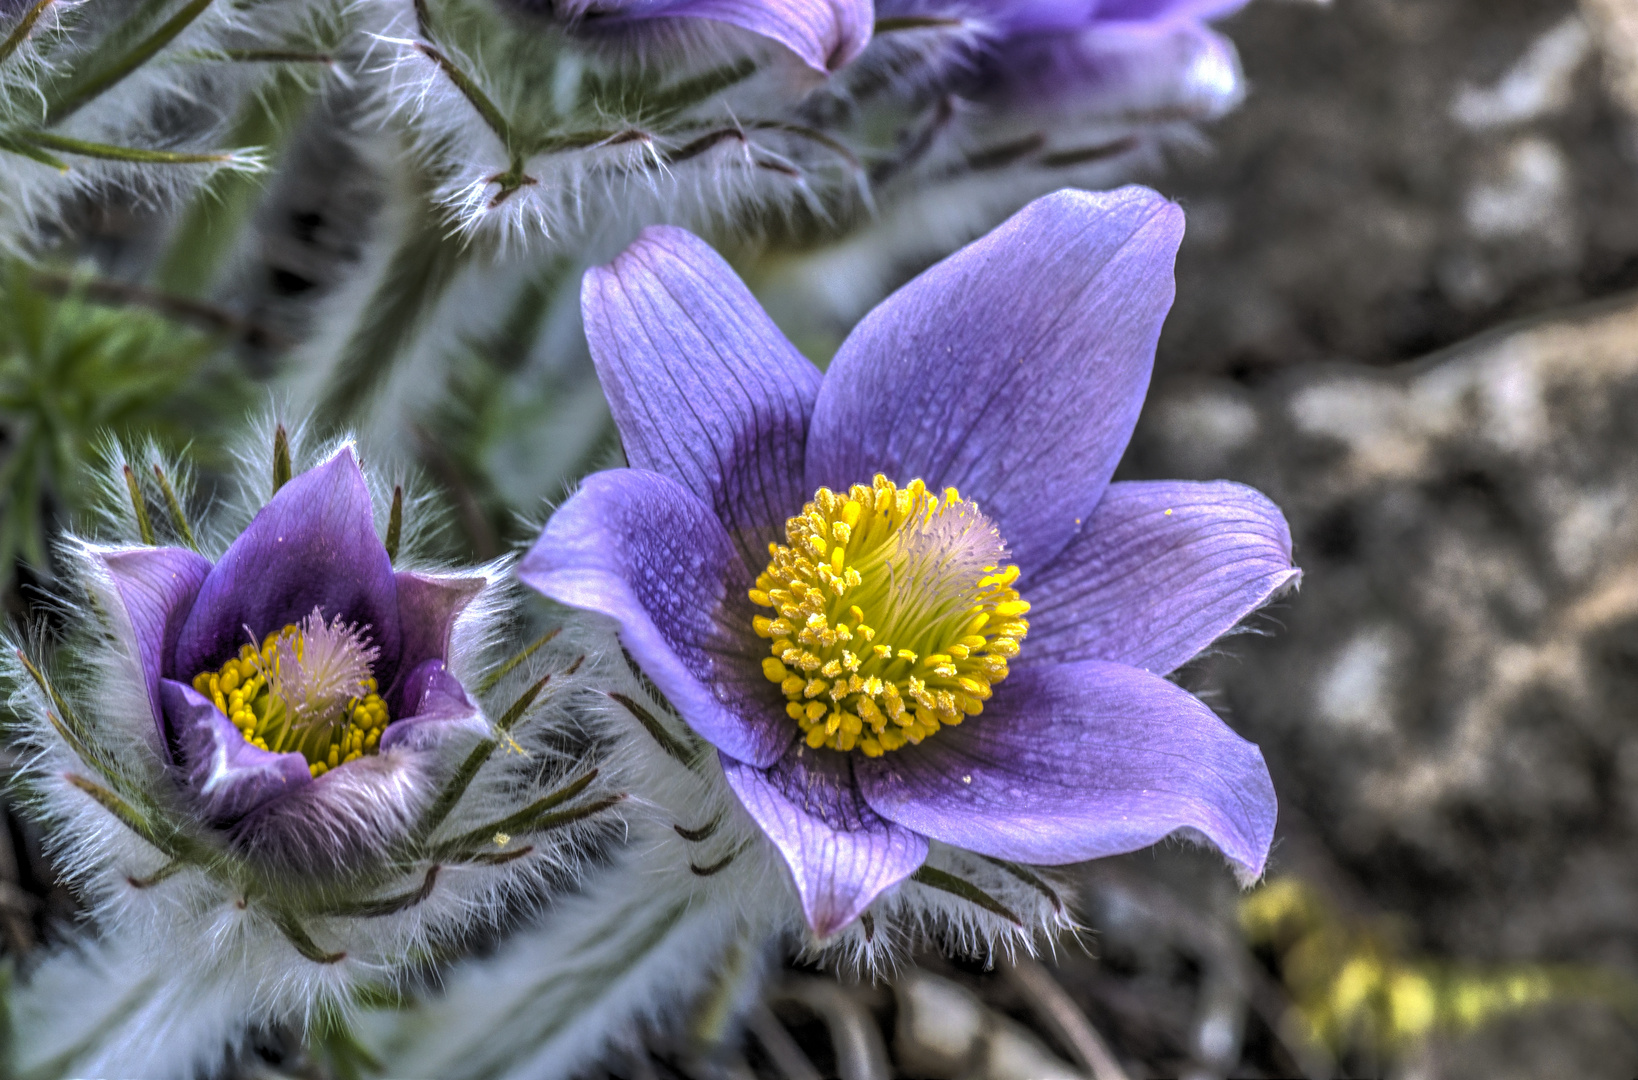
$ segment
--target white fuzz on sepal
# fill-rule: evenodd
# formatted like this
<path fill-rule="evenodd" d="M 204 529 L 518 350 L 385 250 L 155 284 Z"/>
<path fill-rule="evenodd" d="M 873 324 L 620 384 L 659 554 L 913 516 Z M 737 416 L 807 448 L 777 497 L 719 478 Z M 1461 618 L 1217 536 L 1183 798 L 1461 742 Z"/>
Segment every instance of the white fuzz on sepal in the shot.
<path fill-rule="evenodd" d="M 816 128 L 801 111 L 816 85 L 814 72 L 785 49 L 753 34 L 709 22 L 668 30 L 661 42 L 645 31 L 629 51 L 588 41 L 547 20 L 510 17 L 482 0 L 439 0 L 414 6 L 406 0 L 370 0 L 386 109 L 408 124 L 419 153 L 438 179 L 434 196 L 458 231 L 510 246 L 549 242 L 559 250 L 589 235 L 629 233 L 644 224 L 666 221 L 702 229 L 741 227 L 759 218 L 801 213 L 823 217 L 837 192 L 856 190 L 863 178 L 857 161 L 846 147 Z"/>
<path fill-rule="evenodd" d="M 571 1077 L 616 1046 L 637 1043 L 643 1030 L 673 1027 L 744 957 L 794 953 L 828 967 L 872 975 L 889 971 L 917 947 L 931 942 L 950 952 L 985 959 L 1031 952 L 1073 926 L 1068 895 L 1050 871 L 994 861 L 934 843 L 922 871 L 877 899 L 863 916 L 827 940 L 816 940 L 808 929 L 794 882 L 777 850 L 743 808 L 725 781 L 716 751 L 691 733 L 632 665 L 604 620 L 582 615 L 564 635 L 586 659 L 589 687 L 575 707 L 600 734 L 608 772 L 634 803 L 624 851 L 579 894 L 548 911 L 535 927 L 509 937 L 492 957 L 458 963 L 442 983 L 405 1011 L 366 1015 L 360 1029 L 389 1072 L 428 1071 L 452 1080 L 485 1077 L 549 1080 Z"/>
<path fill-rule="evenodd" d="M 301 52 L 316 12 L 329 9 L 323 0 L 247 5 L 218 1 L 172 11 L 166 20 L 156 5 L 91 5 L 78 0 L 39 0 L 14 6 L 17 16 L 0 23 L 0 64 L 0 205 L 0 250 L 24 251 L 39 240 L 43 230 L 59 224 L 66 205 L 76 197 L 114 192 L 141 203 L 162 204 L 195 189 L 219 171 L 260 172 L 267 164 L 259 148 L 226 145 L 231 124 L 277 73 L 266 63 L 240 62 L 243 52 L 276 48 Z"/>

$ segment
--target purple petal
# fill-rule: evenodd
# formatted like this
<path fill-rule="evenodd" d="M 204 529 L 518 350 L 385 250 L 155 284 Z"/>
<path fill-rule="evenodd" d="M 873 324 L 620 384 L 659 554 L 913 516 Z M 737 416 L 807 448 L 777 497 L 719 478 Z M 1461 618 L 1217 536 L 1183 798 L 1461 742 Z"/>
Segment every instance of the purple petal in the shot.
<path fill-rule="evenodd" d="M 1245 7 L 1249 0 L 1099 0 L 1097 17 L 1100 22 L 1163 23 L 1173 24 L 1185 21 L 1209 21 L 1227 17 Z"/>
<path fill-rule="evenodd" d="M 1278 507 L 1254 489 L 1228 482 L 1129 482 L 1111 484 L 1083 532 L 1045 568 L 1020 583 L 1031 604 L 1029 632 L 1015 666 L 1094 659 L 1114 661 L 1163 675 L 1184 663 L 1301 575 L 1292 565 L 1290 531 Z"/>
<path fill-rule="evenodd" d="M 1100 0 L 877 0 L 876 8 L 877 18 L 926 17 L 966 20 L 970 25 L 977 24 L 999 37 L 1024 34 L 1063 32 L 1084 27 L 1092 23 L 1100 7 Z"/>
<path fill-rule="evenodd" d="M 1223 114 L 1240 100 L 1244 88 L 1238 55 L 1231 42 L 1199 23 L 1186 20 L 1154 23 L 1100 22 L 1078 34 L 1017 38 L 998 50 L 990 67 L 993 80 L 986 94 L 1006 106 L 1052 117 L 1100 117 L 1148 114 L 1206 119 Z"/>
<path fill-rule="evenodd" d="M 165 660 L 171 652 L 203 581 L 212 567 L 208 560 L 192 551 L 175 548 L 140 548 L 114 551 L 98 550 L 91 553 L 110 574 L 121 602 L 129 618 L 148 693 L 151 711 L 163 745 L 168 745 L 164 735 L 159 687 Z"/>
<path fill-rule="evenodd" d="M 483 589 L 487 579 L 481 575 L 437 575 L 414 572 L 399 572 L 394 575 L 402 642 L 399 658 L 400 683 L 383 695 L 393 715 L 410 715 L 414 710 L 405 706 L 408 673 L 431 660 L 444 661 L 448 659 L 451 633 L 456 618 Z"/>
<path fill-rule="evenodd" d="M 304 618 L 317 606 L 326 615 L 369 627 L 369 637 L 381 653 L 374 672 L 381 686 L 391 686 L 396 676 L 401 645 L 397 598 L 391 563 L 374 528 L 370 496 L 350 447 L 318 467 L 289 481 L 257 515 L 208 575 L 178 638 L 174 661 L 165 674 L 188 680 L 199 671 L 215 669 L 242 645 Z"/>
<path fill-rule="evenodd" d="M 724 774 L 738 798 L 781 853 L 794 876 L 808 924 L 818 938 L 826 938 L 847 926 L 883 892 L 912 875 L 927 858 L 926 839 L 880 818 L 861 798 L 849 770 L 849 755 L 823 750 L 815 751 L 803 745 L 768 769 L 759 769 L 723 757 Z"/>
<path fill-rule="evenodd" d="M 1158 333 L 1173 296 L 1172 265 L 1183 227 L 1181 210 L 1151 190 L 1129 187 L 1110 193 L 1061 192 L 1036 200 L 994 231 L 919 276 L 868 315 L 844 342 L 824 381 L 812 418 L 806 486 L 842 487 L 884 473 L 901 484 L 919 476 L 934 488 L 954 485 L 995 520 L 1017 563 L 1026 570 L 1044 563 L 1067 544 L 1096 505 L 1131 434 L 1147 387 Z"/>
<path fill-rule="evenodd" d="M 218 826 L 229 826 L 263 805 L 313 783 L 306 760 L 298 753 L 272 753 L 250 744 L 216 706 L 190 686 L 166 678 L 159 684 L 164 717 L 180 753 L 190 789 L 204 817 Z"/>
<path fill-rule="evenodd" d="M 594 474 L 554 515 L 517 570 L 520 580 L 562 604 L 611 616 L 619 624 L 621 641 L 644 671 L 699 734 L 731 757 L 763 766 L 773 764 L 795 737 L 796 727 L 784 714 L 781 694 L 761 675 L 760 660 L 766 647 L 752 632 L 750 603 L 744 596 L 751 580 L 721 524 L 700 500 L 672 478 L 632 468 Z"/>
<path fill-rule="evenodd" d="M 791 346 L 729 266 L 705 243 L 681 228 L 651 227 L 609 266 L 588 271 L 583 282 L 582 303 L 589 344 L 631 466 L 675 478 L 709 506 L 761 569 L 768 539 L 783 539 L 783 525 L 813 493 L 803 480 L 803 447 L 821 375 Z"/>
<path fill-rule="evenodd" d="M 405 746 L 415 749 L 429 749 L 458 730 L 481 735 L 487 733 L 488 726 L 458 680 L 447 671 L 444 660 L 429 659 L 416 666 L 404 677 L 400 699 L 402 710 L 398 718 L 390 722 L 380 738 L 380 750 L 386 751 L 397 746 Z"/>
<path fill-rule="evenodd" d="M 870 40 L 874 16 L 870 0 L 559 0 L 555 10 L 567 17 L 604 21 L 661 18 L 701 18 L 730 24 L 785 45 L 811 67 L 822 73 L 839 69 L 861 53 Z"/>
<path fill-rule="evenodd" d="M 1032 33 L 1062 31 L 1085 26 L 1091 22 L 1102 5 L 1098 0 L 1003 0 L 1003 2 L 987 5 L 995 13 L 990 17 L 1008 33 Z"/>
<path fill-rule="evenodd" d="M 989 856 L 1043 864 L 1062 864 L 1137 850 L 1182 829 L 1200 832 L 1251 875 L 1261 874 L 1272 838 L 1276 808 L 1274 789 L 1259 750 L 1233 732 L 1201 702 L 1167 681 L 1122 664 L 1089 661 L 1016 671 L 998 688 L 983 713 L 916 745 L 856 763 L 859 786 L 870 806 L 883 816 L 926 836 Z"/>

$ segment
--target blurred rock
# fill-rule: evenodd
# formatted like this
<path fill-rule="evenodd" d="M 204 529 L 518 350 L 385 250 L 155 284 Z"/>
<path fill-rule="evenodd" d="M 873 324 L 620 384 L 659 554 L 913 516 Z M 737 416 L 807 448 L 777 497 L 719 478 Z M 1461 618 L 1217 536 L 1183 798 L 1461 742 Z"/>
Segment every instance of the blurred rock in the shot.
<path fill-rule="evenodd" d="M 1407 915 L 1414 949 L 1481 960 L 1603 964 L 1638 975 L 1638 616 L 1638 300 L 1630 297 L 1484 336 L 1419 363 L 1387 371 L 1348 364 L 1292 370 L 1252 390 L 1227 379 L 1174 379 L 1157 387 L 1123 471 L 1130 476 L 1229 477 L 1257 485 L 1287 510 L 1305 577 L 1300 594 L 1259 618 L 1273 636 L 1238 639 L 1185 674 L 1239 730 L 1264 747 L 1283 804 L 1272 872 L 1294 872 L 1334 887 L 1349 904 Z M 1572 1055 L 1540 1074 L 1629 1076 L 1638 1071 L 1638 1041 L 1620 1025 L 1580 1024 L 1604 1035 L 1597 1054 Z"/>
<path fill-rule="evenodd" d="M 1343 359 L 1373 364 L 1409 360 L 1498 323 L 1638 287 L 1638 56 L 1638 18 L 1629 0 L 1338 0 L 1324 5 L 1264 1 L 1223 25 L 1241 51 L 1251 89 L 1244 107 L 1207 131 L 1206 152 L 1183 156 L 1152 182 L 1183 202 L 1190 220 L 1179 264 L 1178 302 L 1161 344 L 1160 370 L 1253 378 L 1302 363 Z"/>
<path fill-rule="evenodd" d="M 1053 1056 L 1035 1035 L 1021 1025 L 992 1010 L 978 995 L 956 982 L 919 970 L 911 970 L 894 983 L 899 1012 L 895 1045 L 895 1059 L 902 1073 L 937 1080 L 1085 1080 L 1074 1068 Z"/>

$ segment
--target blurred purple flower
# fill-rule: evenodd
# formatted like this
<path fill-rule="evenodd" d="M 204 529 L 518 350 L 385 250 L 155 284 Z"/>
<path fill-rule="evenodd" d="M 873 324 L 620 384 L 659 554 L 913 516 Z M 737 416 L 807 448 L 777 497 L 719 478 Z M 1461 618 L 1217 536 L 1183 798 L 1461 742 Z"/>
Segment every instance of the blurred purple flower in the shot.
<path fill-rule="evenodd" d="M 723 260 L 687 231 L 653 227 L 609 266 L 588 272 L 582 295 L 589 342 L 632 467 L 595 474 L 556 513 L 518 571 L 524 582 L 562 603 L 613 617 L 626 647 L 698 733 L 718 749 L 729 785 L 789 863 L 812 930 L 827 937 L 923 863 L 930 838 L 997 858 L 1052 865 L 1130 851 L 1182 830 L 1206 836 L 1249 876 L 1261 873 L 1273 832 L 1275 798 L 1262 756 L 1196 699 L 1162 678 L 1297 578 L 1281 512 L 1258 492 L 1233 483 L 1109 483 L 1146 393 L 1157 337 L 1173 296 L 1172 263 L 1184 226 L 1180 209 L 1145 188 L 1102 194 L 1063 192 L 1043 198 L 901 289 L 858 324 L 824 376 L 785 340 Z"/>
<path fill-rule="evenodd" d="M 512 0 L 527 8 L 545 8 L 563 20 L 587 26 L 616 26 L 660 19 L 705 19 L 729 24 L 781 43 L 819 72 L 835 71 L 861 53 L 870 40 L 873 18 L 870 0 L 559 0 L 543 3 L 538 0 Z"/>
<path fill-rule="evenodd" d="M 487 728 L 458 681 L 446 669 L 452 622 L 484 585 L 485 577 L 396 572 L 374 526 L 370 496 L 351 448 L 285 484 L 216 563 L 183 548 L 95 549 L 129 618 L 130 650 L 139 660 L 160 742 L 195 808 L 212 825 L 229 831 L 239 846 L 273 862 L 310 870 L 344 870 L 398 838 L 424 804 L 439 743 L 462 730 Z"/>
<path fill-rule="evenodd" d="M 879 0 L 878 17 L 913 16 L 961 19 L 976 28 L 983 43 L 962 93 L 967 97 L 1017 107 L 1110 114 L 1176 111 L 1191 119 L 1217 115 L 1236 102 L 1242 89 L 1238 61 L 1233 45 L 1205 24 L 1238 12 L 1249 0 Z"/>

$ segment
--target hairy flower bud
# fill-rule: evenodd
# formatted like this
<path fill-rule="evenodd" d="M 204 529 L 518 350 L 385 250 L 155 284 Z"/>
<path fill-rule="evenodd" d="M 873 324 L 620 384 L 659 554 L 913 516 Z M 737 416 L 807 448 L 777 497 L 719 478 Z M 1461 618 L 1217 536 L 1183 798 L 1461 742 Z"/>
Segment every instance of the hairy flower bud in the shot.
<path fill-rule="evenodd" d="M 345 1004 L 359 983 L 393 977 L 433 946 L 445 948 L 559 875 L 578 827 L 620 801 L 589 762 L 565 754 L 551 724 L 580 664 L 539 642 L 508 661 L 502 648 L 509 592 L 500 563 L 468 570 L 436 570 L 405 555 L 403 489 L 378 502 L 351 446 L 342 445 L 305 472 L 294 472 L 282 427 L 271 467 L 274 492 L 221 549 L 207 556 L 219 524 L 188 518 L 176 470 L 156 464 L 145 479 L 121 459 L 115 471 L 138 542 L 64 541 L 86 593 L 83 614 L 63 645 L 81 676 L 55 677 L 22 647 L 6 650 L 20 744 L 32 751 L 21 783 L 27 807 L 44 819 L 52 855 L 89 900 L 106 949 L 151 975 L 159 999 L 220 991 L 209 1026 L 171 1030 L 169 1050 L 112 1020 L 87 1060 L 120 1075 L 150 1074 L 200 1053 L 220 1053 L 223 1025 L 308 1021 L 316 1009 Z"/>

